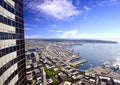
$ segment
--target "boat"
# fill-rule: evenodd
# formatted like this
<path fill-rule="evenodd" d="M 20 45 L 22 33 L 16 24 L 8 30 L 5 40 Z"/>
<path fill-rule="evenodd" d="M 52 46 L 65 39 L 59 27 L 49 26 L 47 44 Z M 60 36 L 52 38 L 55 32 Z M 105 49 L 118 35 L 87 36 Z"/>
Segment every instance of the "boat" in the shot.
<path fill-rule="evenodd" d="M 105 67 L 109 68 L 110 67 L 110 63 L 108 62 L 104 62 L 102 66 Z"/>
<path fill-rule="evenodd" d="M 119 65 L 115 65 L 117 66 L 113 66 L 110 68 L 114 71 L 117 71 L 119 69 Z"/>
<path fill-rule="evenodd" d="M 79 64 L 82 66 L 84 64 Z"/>

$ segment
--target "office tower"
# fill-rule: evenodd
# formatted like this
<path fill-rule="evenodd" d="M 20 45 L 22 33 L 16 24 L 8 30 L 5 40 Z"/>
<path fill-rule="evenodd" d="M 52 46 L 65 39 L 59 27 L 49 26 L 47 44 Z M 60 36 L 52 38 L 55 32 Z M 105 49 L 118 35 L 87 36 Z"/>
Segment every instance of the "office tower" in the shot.
<path fill-rule="evenodd" d="M 42 83 L 43 85 L 47 85 L 46 74 L 43 67 L 42 68 Z"/>
<path fill-rule="evenodd" d="M 0 85 L 25 85 L 26 81 L 26 77 L 25 64 L 25 54 L 24 37 L 24 31 L 23 8 L 23 0 L 0 0 Z"/>

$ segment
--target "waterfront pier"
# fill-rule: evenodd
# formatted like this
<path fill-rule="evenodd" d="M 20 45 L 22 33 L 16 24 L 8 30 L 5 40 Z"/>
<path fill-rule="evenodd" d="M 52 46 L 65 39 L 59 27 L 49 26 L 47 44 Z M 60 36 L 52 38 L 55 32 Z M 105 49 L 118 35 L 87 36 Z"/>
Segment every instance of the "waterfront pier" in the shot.
<path fill-rule="evenodd" d="M 80 59 L 80 60 L 73 62 L 70 63 L 72 64 L 70 65 L 75 66 L 79 64 L 82 64 L 88 62 L 88 61 L 84 59 Z"/>

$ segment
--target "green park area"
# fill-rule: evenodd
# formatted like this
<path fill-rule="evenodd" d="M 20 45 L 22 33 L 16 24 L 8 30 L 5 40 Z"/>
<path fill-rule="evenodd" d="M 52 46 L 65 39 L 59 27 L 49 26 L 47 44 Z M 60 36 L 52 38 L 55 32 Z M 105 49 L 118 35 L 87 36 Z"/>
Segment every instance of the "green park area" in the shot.
<path fill-rule="evenodd" d="M 45 71 L 47 75 L 47 76 L 53 80 L 54 85 L 56 85 L 58 81 L 57 80 L 55 77 L 55 75 L 58 73 L 52 68 L 48 69 L 45 67 L 44 66 Z"/>

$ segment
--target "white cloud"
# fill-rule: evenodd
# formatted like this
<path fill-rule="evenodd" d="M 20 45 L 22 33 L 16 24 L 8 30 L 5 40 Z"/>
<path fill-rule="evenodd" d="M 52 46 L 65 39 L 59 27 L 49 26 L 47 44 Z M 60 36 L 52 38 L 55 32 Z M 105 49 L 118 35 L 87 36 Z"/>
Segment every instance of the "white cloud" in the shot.
<path fill-rule="evenodd" d="M 25 30 L 31 30 L 33 28 L 25 28 Z"/>
<path fill-rule="evenodd" d="M 25 35 L 25 38 L 40 38 L 40 36 L 38 35 Z"/>
<path fill-rule="evenodd" d="M 100 6 L 109 5 L 115 5 L 120 4 L 120 0 L 101 0 L 99 3 Z"/>
<path fill-rule="evenodd" d="M 116 39 L 120 39 L 120 35 L 116 34 L 113 34 L 109 35 L 99 35 L 100 38 L 107 38 Z"/>
<path fill-rule="evenodd" d="M 57 30 L 54 32 L 65 32 L 62 30 Z"/>
<path fill-rule="evenodd" d="M 52 29 L 53 28 L 59 27 L 58 26 L 54 24 L 55 25 L 51 25 Z"/>
<path fill-rule="evenodd" d="M 26 28 L 27 26 L 28 28 L 31 27 L 36 27 L 38 25 L 27 23 L 24 24 Z"/>
<path fill-rule="evenodd" d="M 47 30 L 50 32 L 55 32 L 59 33 L 60 32 L 65 32 L 62 30 Z"/>
<path fill-rule="evenodd" d="M 72 1 L 66 0 L 46 0 L 38 1 L 40 0 L 36 0 L 34 1 L 28 2 L 30 3 L 26 6 L 29 8 L 35 11 L 38 11 L 39 14 L 39 12 L 44 14 L 50 17 L 52 17 L 56 19 L 62 19 L 60 20 L 67 18 L 78 15 L 80 12 L 80 11 L 76 9 L 76 7 L 70 2 Z"/>
<path fill-rule="evenodd" d="M 119 38 L 120 35 L 112 34 L 114 35 L 109 35 L 95 34 L 81 33 L 79 30 L 75 29 L 73 30 L 67 31 L 63 31 L 63 33 L 60 33 L 62 34 L 58 37 L 63 38 L 71 38 L 75 39 L 73 38 L 79 39 L 83 38 L 90 39 L 102 39 L 107 40 L 105 39 L 109 40 L 113 40 L 118 41 L 120 42 L 120 36 Z"/>
<path fill-rule="evenodd" d="M 85 4 L 84 9 L 88 12 L 92 10 L 92 9 L 86 5 Z"/>
<path fill-rule="evenodd" d="M 86 5 L 85 4 L 83 8 L 85 9 L 84 14 L 84 20 L 87 20 L 89 15 L 89 12 L 93 9 L 91 8 Z"/>
<path fill-rule="evenodd" d="M 79 30 L 73 29 L 75 30 L 66 31 L 59 37 L 62 38 L 74 38 L 78 39 L 83 38 L 88 38 L 90 36 L 88 34 L 80 33 Z"/>

